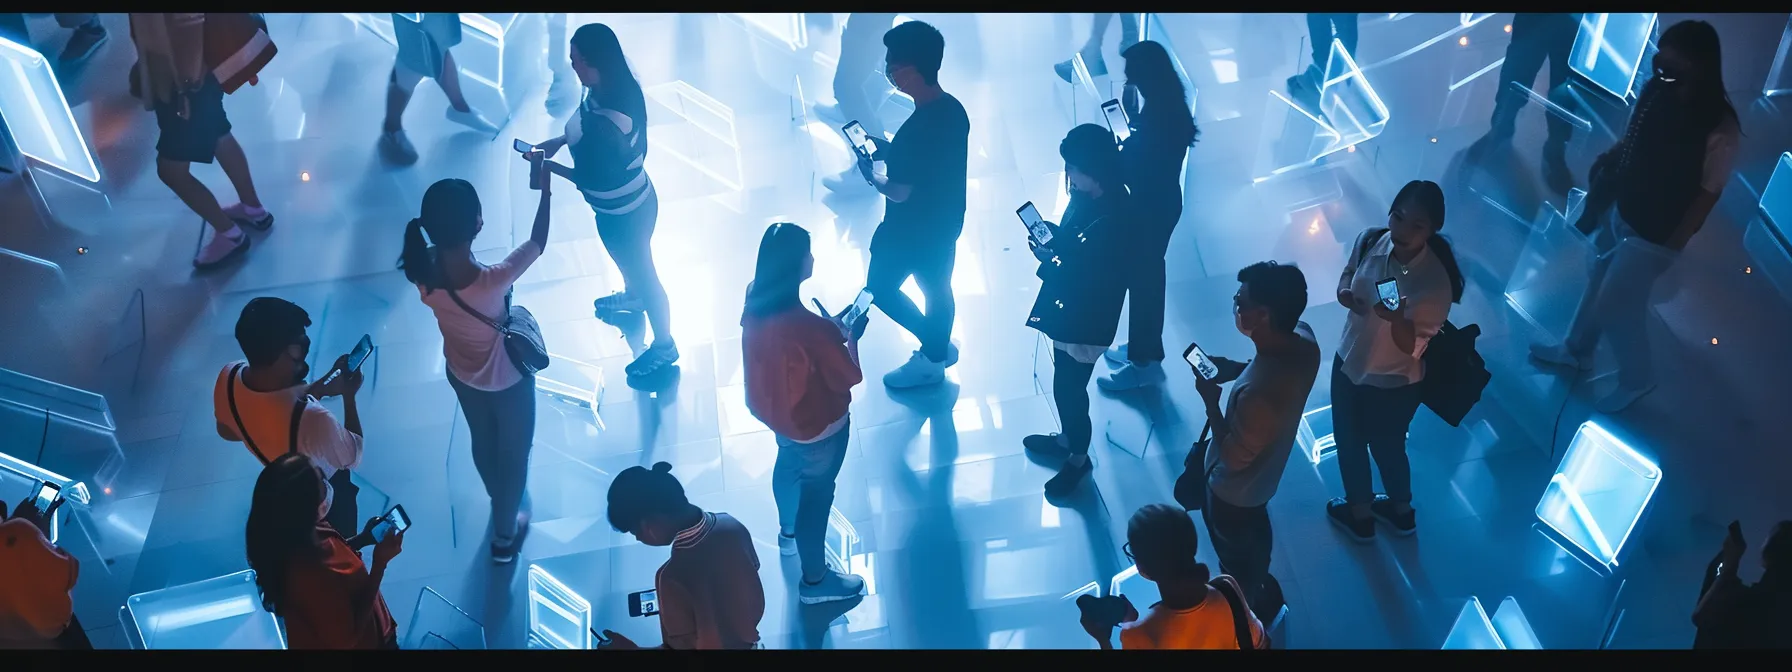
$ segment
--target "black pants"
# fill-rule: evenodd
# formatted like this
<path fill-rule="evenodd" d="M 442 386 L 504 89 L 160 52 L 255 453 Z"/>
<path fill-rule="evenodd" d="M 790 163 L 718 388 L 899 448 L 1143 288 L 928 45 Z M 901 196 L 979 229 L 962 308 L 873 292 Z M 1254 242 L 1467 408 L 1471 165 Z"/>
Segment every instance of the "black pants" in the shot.
<path fill-rule="evenodd" d="M 1332 409 L 1338 463 L 1348 503 L 1366 505 L 1375 499 L 1369 461 L 1372 454 L 1388 498 L 1397 503 L 1410 503 L 1412 498 L 1410 466 L 1406 452 L 1406 434 L 1420 403 L 1420 386 L 1415 384 L 1392 388 L 1384 388 L 1354 384 L 1342 370 L 1342 360 L 1335 357 L 1331 383 Z"/>
<path fill-rule="evenodd" d="M 1569 58 L 1580 25 L 1572 13 L 1519 13 L 1513 18 L 1511 39 L 1499 76 L 1500 84 L 1492 117 L 1492 134 L 1503 139 L 1513 135 L 1518 114 L 1528 100 L 1526 95 L 1513 89 L 1512 82 L 1528 87 L 1533 85 L 1539 72 L 1547 61 L 1549 65 L 1548 88 L 1544 95 L 1552 95 L 1567 79 L 1570 71 Z M 1549 146 L 1564 147 L 1572 135 L 1573 127 L 1555 114 L 1546 114 Z"/>
<path fill-rule="evenodd" d="M 955 316 L 955 301 L 951 286 L 956 250 L 956 236 L 934 245 L 878 245 L 874 236 L 867 276 L 867 289 L 872 292 L 875 305 L 892 320 L 915 336 L 921 343 L 921 352 L 933 362 L 943 362 L 946 358 Z M 900 288 L 903 284 L 912 275 L 926 302 L 925 314 Z"/>
<path fill-rule="evenodd" d="M 1266 505 L 1251 507 L 1240 507 L 1229 504 L 1217 496 L 1209 487 L 1203 516 L 1211 545 L 1219 559 L 1221 572 L 1233 577 L 1243 589 L 1247 603 L 1262 617 L 1273 617 L 1283 604 L 1278 584 L 1269 572 L 1273 543 L 1273 533 Z"/>
<path fill-rule="evenodd" d="M 1313 67 L 1319 72 L 1319 76 L 1323 78 L 1328 65 L 1331 47 L 1334 38 L 1342 43 L 1343 47 L 1354 59 L 1357 53 L 1358 33 L 1358 13 L 1307 13 L 1306 17 L 1309 30 Z"/>
<path fill-rule="evenodd" d="M 1070 454 L 1087 454 L 1092 440 L 1092 421 L 1090 415 L 1091 403 L 1087 387 L 1095 368 L 1094 364 L 1085 364 L 1077 361 L 1068 353 L 1055 347 L 1052 351 L 1053 363 L 1053 396 Z"/>
<path fill-rule="evenodd" d="M 1140 366 L 1160 362 L 1166 358 L 1162 337 L 1164 327 L 1167 277 L 1165 260 L 1170 238 L 1182 212 L 1181 195 L 1178 190 L 1173 200 L 1154 206 L 1138 203 L 1138 218 L 1141 232 L 1139 256 L 1128 266 L 1128 323 L 1127 352 L 1129 361 Z"/>
<path fill-rule="evenodd" d="M 868 81 L 880 71 L 884 50 L 881 37 L 892 27 L 896 15 L 892 13 L 850 13 L 841 32 L 840 54 L 832 84 L 833 91 L 841 113 L 848 121 L 857 120 L 869 134 L 881 137 L 884 131 L 877 110 L 883 101 L 874 99 L 867 92 Z"/>

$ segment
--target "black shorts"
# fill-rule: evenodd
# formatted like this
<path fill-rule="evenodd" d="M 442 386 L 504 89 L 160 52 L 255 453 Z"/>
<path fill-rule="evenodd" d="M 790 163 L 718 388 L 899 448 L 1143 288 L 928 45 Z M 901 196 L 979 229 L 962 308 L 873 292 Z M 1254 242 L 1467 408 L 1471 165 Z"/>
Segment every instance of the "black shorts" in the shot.
<path fill-rule="evenodd" d="M 230 132 L 231 128 L 222 103 L 224 94 L 216 79 L 208 75 L 200 89 L 188 95 L 188 118 L 182 119 L 179 115 L 179 100 L 157 105 L 154 110 L 160 133 L 156 148 L 160 159 L 191 163 L 213 163 L 218 140 Z"/>

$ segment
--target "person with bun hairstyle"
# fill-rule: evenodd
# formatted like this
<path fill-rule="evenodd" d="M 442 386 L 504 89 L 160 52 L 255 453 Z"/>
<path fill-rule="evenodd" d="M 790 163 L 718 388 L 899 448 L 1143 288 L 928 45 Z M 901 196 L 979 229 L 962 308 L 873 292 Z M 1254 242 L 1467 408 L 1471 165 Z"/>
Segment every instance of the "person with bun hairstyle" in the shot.
<path fill-rule="evenodd" d="M 758 573 L 760 565 L 749 531 L 728 513 L 706 512 L 689 501 L 679 480 L 670 473 L 671 465 L 661 461 L 650 468 L 632 466 L 616 475 L 608 492 L 608 519 L 615 530 L 630 534 L 646 546 L 671 547 L 670 557 L 656 574 L 654 585 L 659 602 L 663 649 L 760 649 L 758 625 L 765 611 L 764 588 Z M 630 639 L 611 630 L 604 630 L 600 648 L 617 649 L 642 648 Z"/>
<path fill-rule="evenodd" d="M 1200 545 L 1197 531 L 1186 509 L 1165 503 L 1142 506 L 1129 520 L 1123 553 L 1134 563 L 1139 577 L 1156 584 L 1162 600 L 1148 606 L 1142 615 L 1124 594 L 1101 597 L 1086 595 L 1078 599 L 1082 625 L 1103 649 L 1112 649 L 1113 629 L 1118 626 L 1123 650 L 1171 649 L 1186 650 L 1265 649 L 1270 643 L 1259 619 L 1252 613 L 1238 583 L 1228 575 L 1212 576 L 1211 570 L 1195 558 Z"/>

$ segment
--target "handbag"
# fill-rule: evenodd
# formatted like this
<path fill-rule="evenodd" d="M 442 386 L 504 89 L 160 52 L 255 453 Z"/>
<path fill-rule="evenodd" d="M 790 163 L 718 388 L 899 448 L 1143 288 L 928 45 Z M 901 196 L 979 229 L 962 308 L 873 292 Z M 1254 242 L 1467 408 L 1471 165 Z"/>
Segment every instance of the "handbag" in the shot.
<path fill-rule="evenodd" d="M 538 322 L 526 308 L 516 305 L 508 305 L 506 322 L 500 323 L 476 311 L 463 301 L 454 289 L 446 289 L 451 298 L 460 308 L 493 328 L 501 335 L 505 349 L 512 362 L 523 375 L 531 376 L 549 366 L 550 360 Z"/>
<path fill-rule="evenodd" d="M 1459 329 L 1446 321 L 1438 333 L 1430 341 L 1422 358 L 1425 365 L 1425 376 L 1420 383 L 1421 402 L 1451 426 L 1459 426 L 1464 417 L 1479 401 L 1492 376 L 1475 347 L 1475 341 L 1481 333 L 1479 326 L 1474 324 Z"/>
<path fill-rule="evenodd" d="M 278 52 L 268 33 L 265 18 L 259 13 L 207 13 L 204 28 L 204 61 L 226 94 L 232 94 L 244 84 L 253 81 Z"/>
<path fill-rule="evenodd" d="M 1176 501 L 1188 511 L 1198 511 L 1204 508 L 1208 492 L 1208 481 L 1212 470 L 1204 468 L 1207 453 L 1211 443 L 1211 420 L 1204 427 L 1185 458 L 1185 470 L 1174 485 L 1173 494 Z"/>
<path fill-rule="evenodd" d="M 358 533 L 358 497 L 359 487 L 353 483 L 349 469 L 338 469 L 330 479 L 333 495 L 330 510 L 326 517 L 326 522 L 346 538 Z M 244 365 L 240 364 L 232 369 L 227 386 L 227 398 L 237 430 L 245 445 L 265 467 L 271 462 L 260 450 L 249 435 L 239 413 L 234 392 L 238 377 Z M 303 414 L 310 402 L 309 395 L 302 395 L 294 404 L 289 427 L 289 450 L 296 452 L 299 444 L 299 431 Z"/>

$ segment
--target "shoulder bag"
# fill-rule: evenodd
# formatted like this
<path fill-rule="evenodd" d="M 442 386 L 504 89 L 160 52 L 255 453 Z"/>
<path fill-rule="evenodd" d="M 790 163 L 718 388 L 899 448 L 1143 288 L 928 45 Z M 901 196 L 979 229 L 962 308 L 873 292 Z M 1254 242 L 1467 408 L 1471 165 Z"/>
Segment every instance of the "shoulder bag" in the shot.
<path fill-rule="evenodd" d="M 512 362 L 524 376 L 531 376 L 549 366 L 550 360 L 538 322 L 526 308 L 506 302 L 508 306 L 505 323 L 500 323 L 476 311 L 461 299 L 455 290 L 444 288 L 455 303 L 466 312 L 495 329 L 502 337 L 504 347 Z"/>
<path fill-rule="evenodd" d="M 353 483 L 350 471 L 346 468 L 337 470 L 330 480 L 333 496 L 330 511 L 325 521 L 346 538 L 358 533 L 358 515 L 357 500 L 359 487 Z M 239 364 L 232 369 L 227 386 L 227 396 L 234 422 L 240 437 L 247 448 L 266 467 L 271 461 L 255 444 L 242 421 L 235 398 L 235 387 L 243 365 Z M 299 444 L 299 432 L 303 414 L 310 403 L 309 395 L 301 395 L 294 405 L 289 426 L 289 451 L 297 452 Z"/>
<path fill-rule="evenodd" d="M 1211 443 L 1211 420 L 1203 428 L 1198 438 L 1185 458 L 1185 470 L 1175 483 L 1173 493 L 1174 499 L 1188 511 L 1198 511 L 1204 508 L 1208 492 L 1208 481 L 1212 470 L 1204 468 L 1207 454 Z"/>
<path fill-rule="evenodd" d="M 1225 597 L 1231 610 L 1235 636 L 1239 649 L 1248 650 L 1267 649 L 1270 645 L 1269 634 L 1265 633 L 1264 641 L 1260 647 L 1254 642 L 1249 625 L 1248 608 L 1242 596 L 1234 589 L 1235 583 L 1230 580 L 1223 580 L 1216 578 L 1208 583 Z"/>

